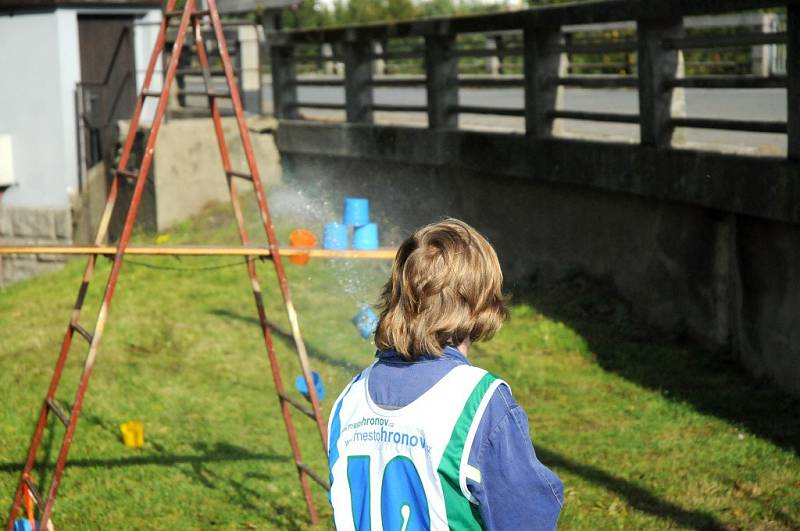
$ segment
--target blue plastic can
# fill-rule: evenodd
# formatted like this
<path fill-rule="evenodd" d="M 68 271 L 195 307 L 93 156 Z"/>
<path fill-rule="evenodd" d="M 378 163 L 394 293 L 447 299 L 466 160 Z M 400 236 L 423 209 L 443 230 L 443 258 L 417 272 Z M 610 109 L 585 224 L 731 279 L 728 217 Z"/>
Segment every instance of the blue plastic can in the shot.
<path fill-rule="evenodd" d="M 325 395 L 325 389 L 320 374 L 313 370 L 311 373 L 313 383 L 319 400 L 323 400 Z M 308 388 L 305 379 L 303 375 L 298 375 L 295 380 L 295 387 L 306 399 L 310 399 Z"/>
<path fill-rule="evenodd" d="M 370 306 L 364 305 L 353 318 L 352 321 L 358 330 L 362 338 L 367 339 L 374 334 L 378 324 L 379 318 L 372 308 Z"/>
<path fill-rule="evenodd" d="M 378 229 L 377 224 L 373 223 L 368 223 L 368 224 L 355 228 L 353 234 L 353 248 L 361 250 L 371 250 L 379 248 Z"/>
<path fill-rule="evenodd" d="M 337 223 L 329 223 L 324 225 L 323 236 L 323 248 L 328 249 L 337 250 L 348 249 L 348 225 Z"/>
<path fill-rule="evenodd" d="M 345 198 L 344 209 L 344 224 L 359 227 L 369 223 L 369 203 L 368 199 L 362 198 Z"/>
<path fill-rule="evenodd" d="M 16 519 L 14 526 L 13 531 L 32 531 L 30 523 L 27 519 Z M 37 531 L 39 528 L 39 522 L 37 520 L 35 524 Z"/>

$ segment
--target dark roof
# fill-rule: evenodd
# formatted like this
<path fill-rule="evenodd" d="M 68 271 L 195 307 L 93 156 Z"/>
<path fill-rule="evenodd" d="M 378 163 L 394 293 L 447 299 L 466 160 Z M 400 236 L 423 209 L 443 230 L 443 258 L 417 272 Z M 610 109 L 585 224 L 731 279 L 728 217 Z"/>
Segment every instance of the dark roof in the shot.
<path fill-rule="evenodd" d="M 74 6 L 90 6 L 95 7 L 99 6 L 110 7 L 161 7 L 162 0 L 0 0 L 0 11 L 14 10 L 24 10 L 61 7 Z"/>
<path fill-rule="evenodd" d="M 218 0 L 217 5 L 220 13 L 245 13 L 254 11 L 258 9 L 263 10 L 278 10 L 299 5 L 303 0 Z"/>
<path fill-rule="evenodd" d="M 15 10 L 25 10 L 71 6 L 138 7 L 162 7 L 162 0 L 0 0 L 0 11 Z M 268 10 L 278 10 L 299 5 L 303 0 L 217 0 L 218 8 L 221 13 L 244 13 L 253 11 L 257 9 Z"/>

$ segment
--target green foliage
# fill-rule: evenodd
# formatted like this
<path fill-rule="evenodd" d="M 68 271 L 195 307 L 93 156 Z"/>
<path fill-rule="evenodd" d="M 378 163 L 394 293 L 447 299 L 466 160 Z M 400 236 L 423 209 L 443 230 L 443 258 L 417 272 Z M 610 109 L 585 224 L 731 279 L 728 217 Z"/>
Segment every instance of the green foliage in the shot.
<path fill-rule="evenodd" d="M 411 0 L 350 0 L 346 2 L 342 1 L 337 2 L 334 11 L 334 18 L 338 24 L 359 24 L 380 21 L 388 22 L 402 20 L 412 19 L 418 16 L 420 12 Z"/>
<path fill-rule="evenodd" d="M 493 341 L 472 346 L 472 362 L 504 377 L 530 418 L 531 434 L 539 457 L 565 480 L 566 501 L 560 521 L 561 529 L 800 529 L 800 404 L 749 378 L 721 356 L 671 344 L 640 324 L 614 295 L 578 279 L 555 288 L 516 294 L 510 321 Z M 305 509 L 278 406 L 247 277 L 240 259 L 131 257 L 124 266 L 54 513 L 56 529 L 307 529 Z M 5 391 L 0 412 L 0 506 L 8 507 L 82 272 L 83 260 L 74 260 L 60 271 L 0 290 L 0 387 Z M 328 390 L 322 407 L 326 416 L 337 393 L 373 356 L 372 344 L 361 339 L 349 321 L 361 302 L 373 302 L 389 272 L 389 264 L 314 260 L 308 266 L 287 265 L 289 280 L 314 369 L 320 372 Z M 229 206 L 220 205 L 158 237 L 137 235 L 136 243 L 197 244 L 214 245 L 236 241 Z M 288 387 L 299 372 L 272 266 L 258 262 L 267 314 L 276 326 L 276 351 Z M 322 472 L 326 464 L 318 437 L 305 417 L 294 415 L 305 460 Z M 85 345 L 76 340 L 57 398 L 70 404 L 85 353 Z M 100 259 L 81 322 L 92 323 L 109 269 L 109 262 Z M 280 208 L 280 198 L 272 196 L 281 241 L 293 227 L 320 229 L 317 223 Z M 119 423 L 134 419 L 144 421 L 145 447 L 130 451 L 120 443 Z M 55 437 L 46 434 L 35 478 L 48 477 L 64 428 L 55 426 Z M 316 488 L 313 495 L 324 522 L 319 529 L 332 529 L 326 495 Z M 244 197 L 246 220 L 254 236 L 260 227 L 252 198 Z"/>
<path fill-rule="evenodd" d="M 313 27 L 400 21 L 426 17 L 435 17 L 494 12 L 506 9 L 506 5 L 502 2 L 487 5 L 480 2 L 467 0 L 337 0 L 333 9 L 329 9 L 314 1 L 304 1 L 297 10 L 286 10 L 284 17 L 284 23 L 287 28 L 309 28 Z"/>
<path fill-rule="evenodd" d="M 331 12 L 318 4 L 318 3 L 312 0 L 301 2 L 298 8 L 283 11 L 283 24 L 285 28 L 291 29 L 321 27 L 334 25 L 335 21 Z"/>

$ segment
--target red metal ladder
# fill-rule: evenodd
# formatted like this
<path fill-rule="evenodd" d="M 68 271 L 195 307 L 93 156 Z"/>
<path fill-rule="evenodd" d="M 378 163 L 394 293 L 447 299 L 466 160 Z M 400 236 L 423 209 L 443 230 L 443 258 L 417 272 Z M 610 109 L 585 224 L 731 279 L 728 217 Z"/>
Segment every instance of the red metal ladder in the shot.
<path fill-rule="evenodd" d="M 273 378 L 298 475 L 311 521 L 316 524 L 318 518 L 310 489 L 309 478 L 328 490 L 330 485 L 303 462 L 289 405 L 296 408 L 315 422 L 322 442 L 323 451 L 327 452 L 327 434 L 298 322 L 254 154 L 221 23 L 215 0 L 207 0 L 208 10 L 196 10 L 196 0 L 187 0 L 182 10 L 175 10 L 176 0 L 169 0 L 167 4 L 136 107 L 98 229 L 95 244 L 100 246 L 105 240 L 118 193 L 120 179 L 134 180 L 135 186 L 94 328 L 91 332 L 79 323 L 83 303 L 94 272 L 98 254 L 91 255 L 88 260 L 50 384 L 44 400 L 9 516 L 7 530 L 12 531 L 23 502 L 32 498 L 38 507 L 40 528 L 45 529 L 51 518 L 53 508 L 82 406 L 109 314 L 113 297 L 152 161 L 158 132 L 167 107 L 169 95 L 188 30 L 191 29 L 205 84 L 203 95 L 207 95 L 242 246 L 249 244 L 235 179 L 241 179 L 252 183 L 291 329 L 298 357 L 309 393 L 310 408 L 286 394 L 272 340 L 271 326 L 267 319 L 260 286 L 257 276 L 255 257 L 246 257 L 246 267 L 251 283 Z M 50 413 L 66 426 L 66 430 L 49 487 L 46 492 L 39 490 L 31 475 Z M 57 402 L 56 393 L 75 333 L 88 343 L 89 348 L 71 410 L 67 411 Z M 220 98 L 230 98 L 248 165 L 248 171 L 237 171 L 232 168 L 227 144 L 223 130 L 218 102 Z M 213 87 L 202 29 L 203 19 L 210 19 L 224 69 L 228 92 L 219 92 Z M 158 103 L 138 170 L 131 170 L 127 168 L 139 124 L 144 102 L 148 98 L 158 98 Z M 160 56 L 164 50 L 168 28 L 175 27 L 171 22 L 178 18 L 180 22 L 161 91 L 151 91 L 150 86 Z"/>

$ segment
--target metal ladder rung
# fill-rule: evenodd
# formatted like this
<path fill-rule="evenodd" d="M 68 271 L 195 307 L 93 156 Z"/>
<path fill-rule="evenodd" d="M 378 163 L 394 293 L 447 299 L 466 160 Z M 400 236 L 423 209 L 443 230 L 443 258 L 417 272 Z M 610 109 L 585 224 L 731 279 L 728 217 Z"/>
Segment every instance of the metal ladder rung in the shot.
<path fill-rule="evenodd" d="M 228 93 L 220 93 L 212 91 L 196 90 L 182 90 L 178 92 L 180 95 L 189 96 L 205 96 L 215 98 L 230 98 L 232 94 Z"/>
<path fill-rule="evenodd" d="M 277 393 L 280 399 L 287 402 L 301 412 L 307 416 L 311 419 L 316 421 L 316 417 L 313 411 L 302 404 L 290 396 L 289 396 L 284 393 Z"/>
<path fill-rule="evenodd" d="M 176 75 L 204 75 L 205 70 L 201 68 L 183 68 L 176 70 Z M 220 68 L 212 68 L 208 70 L 209 75 L 219 76 L 225 74 L 224 69 Z"/>
<path fill-rule="evenodd" d="M 93 340 L 93 335 L 88 332 L 87 330 L 77 323 L 71 323 L 70 325 L 73 330 L 77 332 L 87 340 L 91 344 Z"/>
<path fill-rule="evenodd" d="M 45 505 L 44 500 L 38 490 L 38 489 L 31 479 L 26 475 L 23 479 L 25 484 L 35 501 L 38 507 L 42 508 Z"/>
<path fill-rule="evenodd" d="M 66 414 L 53 399 L 47 399 L 46 403 L 51 412 L 63 423 L 65 427 L 69 424 L 69 415 Z"/>
<path fill-rule="evenodd" d="M 160 98 L 163 92 L 159 91 L 155 91 L 143 90 L 140 94 L 144 97 L 156 97 Z"/>
<path fill-rule="evenodd" d="M 126 178 L 129 179 L 136 179 L 138 176 L 138 171 L 131 171 L 123 169 L 118 169 L 114 172 L 118 175 L 116 176 L 121 176 Z"/>
<path fill-rule="evenodd" d="M 165 18 L 169 18 L 180 17 L 184 12 L 184 10 L 175 10 L 171 11 L 165 11 L 163 14 Z M 192 12 L 190 16 L 197 18 L 205 17 L 210 15 L 210 10 L 198 10 Z"/>
<path fill-rule="evenodd" d="M 235 171 L 229 171 L 225 173 L 230 177 L 236 177 L 251 181 L 253 181 L 253 179 L 251 175 L 247 173 Z"/>
<path fill-rule="evenodd" d="M 297 468 L 307 475 L 313 480 L 326 490 L 330 491 L 330 484 L 325 480 L 318 475 L 308 466 L 302 462 L 298 461 L 296 464 Z"/>

